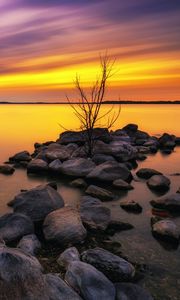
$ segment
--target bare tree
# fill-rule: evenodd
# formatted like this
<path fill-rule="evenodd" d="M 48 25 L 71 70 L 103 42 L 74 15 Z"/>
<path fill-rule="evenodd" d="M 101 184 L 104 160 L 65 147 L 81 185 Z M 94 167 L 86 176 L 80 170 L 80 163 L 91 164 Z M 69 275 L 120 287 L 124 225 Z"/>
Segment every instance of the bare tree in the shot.
<path fill-rule="evenodd" d="M 114 110 L 114 105 L 108 106 L 104 113 L 102 113 L 102 107 L 107 86 L 107 82 L 109 78 L 113 76 L 113 69 L 115 61 L 114 59 L 113 62 L 107 54 L 100 56 L 100 60 L 101 72 L 96 81 L 92 87 L 88 96 L 84 89 L 81 85 L 80 79 L 78 75 L 76 75 L 75 86 L 78 92 L 79 96 L 78 102 L 75 104 L 71 102 L 69 98 L 70 97 L 66 96 L 69 104 L 72 108 L 76 117 L 77 117 L 80 122 L 80 128 L 83 132 L 85 137 L 86 147 L 86 154 L 90 157 L 92 157 L 95 144 L 95 139 L 93 135 L 94 128 L 100 127 L 102 119 L 106 121 L 103 127 L 110 129 L 114 124 L 117 120 L 120 114 L 121 107 L 119 104 L 118 110 Z"/>

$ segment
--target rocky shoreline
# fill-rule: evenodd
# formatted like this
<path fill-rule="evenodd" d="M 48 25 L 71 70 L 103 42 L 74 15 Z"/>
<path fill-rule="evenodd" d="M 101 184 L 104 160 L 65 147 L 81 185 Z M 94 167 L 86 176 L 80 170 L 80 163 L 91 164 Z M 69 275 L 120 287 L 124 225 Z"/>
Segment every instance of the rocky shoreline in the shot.
<path fill-rule="evenodd" d="M 78 299 L 91 300 L 98 299 L 137 300 L 154 299 L 149 292 L 144 290 L 137 282 L 142 275 L 141 267 L 126 259 L 119 251 L 119 246 L 112 242 L 110 237 L 116 232 L 133 228 L 131 224 L 112 219 L 110 209 L 105 206 L 103 202 L 112 201 L 117 198 L 116 191 L 128 191 L 133 189 L 133 181 L 138 179 L 144 182 L 149 189 L 160 195 L 151 201 L 152 208 L 160 212 L 158 217 L 151 218 L 152 233 L 155 238 L 164 240 L 168 243 L 179 244 L 180 238 L 180 232 L 173 220 L 165 217 L 164 210 L 179 214 L 180 210 L 180 199 L 179 186 L 176 194 L 166 195 L 172 182 L 158 170 L 147 168 L 141 168 L 132 176 L 132 170 L 141 160 L 145 160 L 149 154 L 160 151 L 167 155 L 171 154 L 176 146 L 180 145 L 180 138 L 166 133 L 158 138 L 140 130 L 136 124 L 129 124 L 123 128 L 110 133 L 106 128 L 96 128 L 93 133 L 94 145 L 94 150 L 92 158 L 88 158 L 85 151 L 86 141 L 86 131 L 74 132 L 70 131 L 62 133 L 56 142 L 51 141 L 41 144 L 35 142 L 33 155 L 26 150 L 16 154 L 5 164 L 0 166 L 0 173 L 7 175 L 13 174 L 16 168 L 22 167 L 27 169 L 27 175 L 38 174 L 46 176 L 51 173 L 57 179 L 66 177 L 70 185 L 81 190 L 83 195 L 80 200 L 77 209 L 64 205 L 64 200 L 57 191 L 56 181 L 41 185 L 29 190 L 23 190 L 7 204 L 12 207 L 13 212 L 0 217 L 0 275 L 2 279 L 0 283 L 1 299 L 48 300 L 71 299 Z M 137 201 L 124 199 L 120 201 L 121 208 L 132 213 L 141 213 L 142 207 Z"/>

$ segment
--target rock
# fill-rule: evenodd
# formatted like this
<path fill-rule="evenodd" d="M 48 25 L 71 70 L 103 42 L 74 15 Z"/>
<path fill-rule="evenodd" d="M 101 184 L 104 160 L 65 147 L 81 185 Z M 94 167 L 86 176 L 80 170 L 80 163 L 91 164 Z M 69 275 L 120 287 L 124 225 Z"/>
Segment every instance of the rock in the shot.
<path fill-rule="evenodd" d="M 145 161 L 143 160 L 147 159 L 147 156 L 143 154 L 139 153 L 138 152 L 136 159 L 140 161 Z"/>
<path fill-rule="evenodd" d="M 142 208 L 139 203 L 138 203 L 133 200 L 125 199 L 126 200 L 121 200 L 120 202 L 120 206 L 124 209 L 128 211 L 134 212 L 136 213 L 140 213 L 142 212 Z"/>
<path fill-rule="evenodd" d="M 70 183 L 71 186 L 77 188 L 86 188 L 87 187 L 87 183 L 81 178 L 77 178 L 79 179 L 76 179 L 71 182 Z"/>
<path fill-rule="evenodd" d="M 24 252 L 33 256 L 35 256 L 35 255 L 41 247 L 41 243 L 40 242 L 35 234 L 31 234 L 27 235 L 23 236 L 23 237 L 19 242 L 17 246 L 17 248 L 19 248 Z"/>
<path fill-rule="evenodd" d="M 132 224 L 123 222 L 118 220 L 112 220 L 114 219 L 110 220 L 107 230 L 109 231 L 109 230 L 113 232 L 118 231 L 129 230 L 134 228 L 134 226 Z"/>
<path fill-rule="evenodd" d="M 130 136 L 135 134 L 136 133 L 138 129 L 138 125 L 134 124 L 129 124 L 125 126 L 121 129 L 124 131 L 129 135 L 130 135 Z"/>
<path fill-rule="evenodd" d="M 49 171 L 56 174 L 60 174 L 61 172 L 62 163 L 61 162 L 59 159 L 57 159 L 53 161 L 49 164 Z"/>
<path fill-rule="evenodd" d="M 45 152 L 45 156 L 48 162 L 49 160 L 50 162 L 55 160 L 58 159 L 61 161 L 67 160 L 70 159 L 71 155 L 76 148 L 77 150 L 77 145 L 74 147 L 73 148 L 71 143 L 71 147 L 66 146 L 58 144 L 59 143 L 53 143 L 49 145 Z"/>
<path fill-rule="evenodd" d="M 133 186 L 129 184 L 125 181 L 121 179 L 117 179 L 113 181 L 113 186 L 121 190 L 129 190 L 133 189 Z"/>
<path fill-rule="evenodd" d="M 61 133 L 58 140 L 56 141 L 59 143 L 63 145 L 66 145 L 70 143 L 84 144 L 85 143 L 85 139 L 83 133 L 84 132 L 78 131 L 80 132 L 76 131 L 66 131 L 62 133 Z"/>
<path fill-rule="evenodd" d="M 180 236 L 180 232 L 177 227 L 175 223 L 173 221 L 166 219 L 167 220 L 163 220 L 159 221 L 152 225 L 152 231 L 154 235 L 163 239 L 171 240 L 176 242 L 179 241 Z"/>
<path fill-rule="evenodd" d="M 86 230 L 83 225 L 79 214 L 76 210 L 69 207 L 64 207 L 53 212 L 48 215 L 47 216 L 43 224 L 43 230 L 45 238 L 48 241 L 52 241 L 57 243 L 63 246 L 76 244 L 81 242 L 85 240 L 86 234 Z"/>
<path fill-rule="evenodd" d="M 180 193 L 180 186 L 177 191 L 176 192 L 176 193 Z"/>
<path fill-rule="evenodd" d="M 135 141 L 139 140 L 143 140 L 145 143 L 149 138 L 149 134 L 143 131 L 139 130 L 137 130 L 137 131 L 133 137 L 134 137 Z"/>
<path fill-rule="evenodd" d="M 80 158 L 76 158 L 78 159 L 73 159 L 63 162 L 61 169 L 61 172 L 66 175 L 77 177 L 84 177 L 88 174 L 95 168 L 95 164 L 90 159 Z"/>
<path fill-rule="evenodd" d="M 147 291 L 141 287 L 136 284 L 130 283 L 117 283 L 115 284 L 116 292 L 116 300 L 153 300 L 153 298 L 148 291 Z"/>
<path fill-rule="evenodd" d="M 173 135 L 169 135 L 168 133 L 164 133 L 159 139 L 160 148 L 167 148 L 172 149 L 174 148 L 176 144 L 175 143 L 175 136 Z"/>
<path fill-rule="evenodd" d="M 85 193 L 93 197 L 98 198 L 103 201 L 110 201 L 114 199 L 114 197 L 113 193 L 105 189 L 94 185 L 90 185 L 86 190 Z"/>
<path fill-rule="evenodd" d="M 31 157 L 30 153 L 27 151 L 23 151 L 21 152 L 20 152 L 9 158 L 10 161 L 16 162 L 25 161 L 29 161 L 27 162 L 31 161 L 32 158 Z"/>
<path fill-rule="evenodd" d="M 0 165 L 0 173 L 5 175 L 9 175 L 13 174 L 15 170 L 12 166 L 5 164 L 4 165 Z"/>
<path fill-rule="evenodd" d="M 68 285 L 58 276 L 53 274 L 48 274 L 44 276 L 45 279 L 48 287 L 47 291 L 48 299 L 51 300 L 82 300 L 82 298 Z"/>
<path fill-rule="evenodd" d="M 124 259 L 104 249 L 100 248 L 95 248 L 93 249 L 89 249 L 85 251 L 81 254 L 82 261 L 91 264 L 96 268 L 107 276 L 109 280 L 117 282 L 117 281 L 121 281 L 128 280 L 132 279 L 135 273 L 135 269 L 134 269 L 133 265 Z"/>
<path fill-rule="evenodd" d="M 126 181 L 131 180 L 132 178 L 131 172 L 128 169 L 124 164 L 121 164 L 116 162 L 110 161 L 112 162 L 106 162 L 95 167 L 87 176 L 88 179 L 91 179 L 99 181 L 112 182 L 117 179 L 122 179 Z"/>
<path fill-rule="evenodd" d="M 0 239 L 2 239 L 7 243 L 21 239 L 24 235 L 30 234 L 34 232 L 34 227 L 32 222 L 30 218 L 22 214 L 16 213 L 8 213 L 0 217 Z"/>
<path fill-rule="evenodd" d="M 47 162 L 41 159 L 37 158 L 38 159 L 33 159 L 32 161 L 28 163 L 27 168 L 27 172 L 30 173 L 37 173 L 46 172 L 48 170 L 48 166 Z"/>
<path fill-rule="evenodd" d="M 105 277 L 103 273 L 100 272 L 92 266 L 83 262 L 75 261 L 69 265 L 67 271 L 65 275 L 65 279 L 68 284 L 76 291 L 81 295 L 83 299 L 88 300 L 97 300 L 102 299 L 111 300 L 115 300 L 115 289 L 112 283 Z"/>
<path fill-rule="evenodd" d="M 163 208 L 170 211 L 179 212 L 180 210 L 180 194 L 176 193 L 157 198 L 151 201 L 150 202 L 153 207 L 158 208 Z"/>
<path fill-rule="evenodd" d="M 10 248 L 3 246 L 0 249 L 0 279 L 1 277 L 0 284 L 0 295 L 1 299 L 6 300 L 4 299 L 13 300 L 30 300 L 34 299 L 43 300 L 49 300 L 47 293 L 46 284 L 42 272 L 42 268 L 40 264 L 36 258 L 32 256 L 26 254 L 18 249 Z"/>
<path fill-rule="evenodd" d="M 97 165 L 98 165 L 108 161 L 116 161 L 114 157 L 111 155 L 99 154 L 95 154 L 94 156 L 93 154 L 92 161 Z"/>
<path fill-rule="evenodd" d="M 176 145 L 180 145 L 180 137 L 175 137 L 175 141 Z"/>
<path fill-rule="evenodd" d="M 56 190 L 48 185 L 41 185 L 36 187 L 25 192 L 23 192 L 17 195 L 8 205 L 12 206 L 15 212 L 23 213 L 24 214 L 28 216 L 34 221 L 42 221 L 48 214 L 54 210 L 55 210 L 64 206 L 64 202 L 62 198 Z"/>
<path fill-rule="evenodd" d="M 143 168 L 139 169 L 136 173 L 137 176 L 144 179 L 148 179 L 152 177 L 154 175 L 162 175 L 162 173 L 154 169 L 148 168 Z"/>
<path fill-rule="evenodd" d="M 83 222 L 88 228 L 98 230 L 105 230 L 107 227 L 110 221 L 110 219 L 111 213 L 109 208 L 103 206 L 100 200 L 99 199 L 88 196 L 84 196 L 81 201 L 80 208 L 80 210 L 81 218 Z"/>
<path fill-rule="evenodd" d="M 148 187 L 153 190 L 158 191 L 166 192 L 169 188 L 170 184 L 170 180 L 166 177 L 163 175 L 153 175 L 147 182 Z"/>
<path fill-rule="evenodd" d="M 78 251 L 75 247 L 71 247 L 67 249 L 62 253 L 61 254 L 58 259 L 57 262 L 60 266 L 64 266 L 67 270 L 68 265 L 73 262 L 76 261 L 80 261 L 80 256 Z"/>

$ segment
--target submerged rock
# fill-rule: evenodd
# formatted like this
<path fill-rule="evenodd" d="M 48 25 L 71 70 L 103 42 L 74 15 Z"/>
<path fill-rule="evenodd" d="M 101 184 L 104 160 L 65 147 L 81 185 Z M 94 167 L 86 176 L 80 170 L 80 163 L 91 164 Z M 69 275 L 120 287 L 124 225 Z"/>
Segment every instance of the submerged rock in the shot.
<path fill-rule="evenodd" d="M 75 159 L 71 159 L 67 161 L 63 162 L 63 163 L 61 167 L 61 172 L 66 175 L 70 176 L 79 177 L 84 177 L 88 174 L 95 168 L 95 164 L 89 159 L 82 158 L 79 158 Z"/>
<path fill-rule="evenodd" d="M 105 189 L 94 185 L 90 185 L 86 190 L 85 193 L 91 195 L 93 197 L 98 198 L 103 201 L 110 201 L 114 199 L 114 197 L 113 193 Z"/>
<path fill-rule="evenodd" d="M 130 283 L 117 283 L 115 284 L 116 292 L 116 300 L 153 300 L 153 298 L 149 292 L 136 284 Z"/>
<path fill-rule="evenodd" d="M 105 275 L 92 266 L 83 262 L 77 261 L 75 261 L 69 265 L 67 271 L 65 275 L 65 279 L 68 284 L 76 291 L 81 295 L 83 299 L 90 300 L 97 300 L 102 299 L 111 300 L 115 300 L 115 289 L 113 284 L 109 281 Z"/>
<path fill-rule="evenodd" d="M 76 210 L 69 207 L 65 207 L 50 213 L 45 219 L 44 223 L 43 224 L 43 230 L 45 238 L 48 241 L 52 241 L 57 243 L 63 246 L 66 245 L 71 245 L 82 242 L 85 239 L 86 235 L 86 230 L 83 225 L 79 214 Z"/>
<path fill-rule="evenodd" d="M 120 206 L 124 209 L 128 211 L 134 212 L 136 213 L 140 213 L 142 212 L 142 208 L 139 203 L 138 203 L 133 200 L 125 199 L 126 200 L 121 200 L 120 202 Z"/>
<path fill-rule="evenodd" d="M 163 175 L 153 175 L 147 182 L 148 187 L 153 190 L 158 191 L 165 192 L 169 189 L 170 183 L 170 182 L 169 178 L 168 178 Z"/>
<path fill-rule="evenodd" d="M 12 206 L 15 212 L 18 212 L 24 214 L 28 216 L 34 221 L 43 221 L 46 216 L 47 215 L 54 210 L 55 210 L 64 206 L 64 202 L 62 198 L 58 192 L 55 189 L 48 185 L 41 185 L 39 186 L 34 188 L 27 191 L 21 193 L 16 196 L 15 197 L 8 205 Z"/>
<path fill-rule="evenodd" d="M 144 179 L 148 179 L 152 177 L 154 175 L 162 175 L 162 173 L 154 169 L 148 168 L 143 168 L 139 169 L 136 173 L 137 176 Z"/>
<path fill-rule="evenodd" d="M 18 240 L 24 236 L 28 234 L 30 234 L 34 232 L 34 227 L 32 222 L 30 218 L 25 215 L 18 213 L 8 213 L 0 217 L 0 239 L 2 239 L 7 243 Z"/>
<path fill-rule="evenodd" d="M 9 175 L 13 174 L 15 170 L 12 166 L 5 164 L 4 165 L 0 165 L 0 173 L 5 175 Z"/>
<path fill-rule="evenodd" d="M 157 222 L 152 225 L 152 231 L 155 236 L 164 239 L 168 240 L 168 239 L 173 241 L 173 240 L 177 242 L 178 241 L 179 241 L 180 236 L 180 232 L 177 227 L 175 223 L 171 220 L 165 219 L 167 220 L 162 220 Z"/>
<path fill-rule="evenodd" d="M 84 179 L 80 178 L 79 178 L 77 179 L 76 179 L 70 182 L 70 184 L 72 187 L 79 188 L 86 188 L 87 186 L 87 184 Z"/>
<path fill-rule="evenodd" d="M 115 281 L 119 281 L 130 280 L 134 276 L 135 272 L 134 266 L 124 259 L 104 249 L 100 248 L 93 248 L 95 249 L 91 249 L 84 251 L 81 255 L 82 261 L 91 264 L 104 274 L 111 280 Z"/>
<path fill-rule="evenodd" d="M 174 193 L 169 195 L 157 198 L 151 201 L 150 202 L 153 207 L 158 208 L 162 208 L 166 209 L 170 211 L 179 212 L 180 210 L 180 194 L 178 193 Z"/>
<path fill-rule="evenodd" d="M 84 224 L 89 228 L 95 230 L 105 230 L 107 227 L 110 221 L 110 219 L 111 213 L 109 208 L 105 207 L 99 199 L 88 196 L 83 196 L 80 205 L 80 210 L 81 218 Z"/>
<path fill-rule="evenodd" d="M 68 265 L 73 262 L 76 261 L 80 261 L 80 256 L 78 251 L 75 247 L 71 247 L 67 249 L 62 253 L 61 254 L 58 259 L 57 262 L 60 266 L 64 266 L 67 270 Z"/>
<path fill-rule="evenodd" d="M 35 234 L 29 234 L 31 235 L 27 235 L 23 236 L 23 237 L 19 242 L 17 246 L 17 248 L 19 248 L 24 252 L 33 256 L 35 256 L 35 255 L 41 247 L 41 243 L 40 242 Z"/>

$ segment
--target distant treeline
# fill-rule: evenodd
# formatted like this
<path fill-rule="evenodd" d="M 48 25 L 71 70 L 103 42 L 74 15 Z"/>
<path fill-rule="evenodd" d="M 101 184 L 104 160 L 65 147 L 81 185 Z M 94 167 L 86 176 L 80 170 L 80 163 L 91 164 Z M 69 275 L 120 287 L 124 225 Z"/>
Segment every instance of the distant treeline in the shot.
<path fill-rule="evenodd" d="M 159 101 L 161 100 L 153 101 L 139 101 L 122 100 L 118 101 L 114 100 L 106 100 L 108 101 L 104 101 L 103 104 L 180 104 L 180 100 L 170 101 L 171 100 L 167 101 L 165 100 Z M 2 101 L 0 104 L 51 104 L 69 104 L 66 102 L 31 102 L 16 102 Z M 72 102 L 72 104 L 77 104 L 80 102 Z"/>

